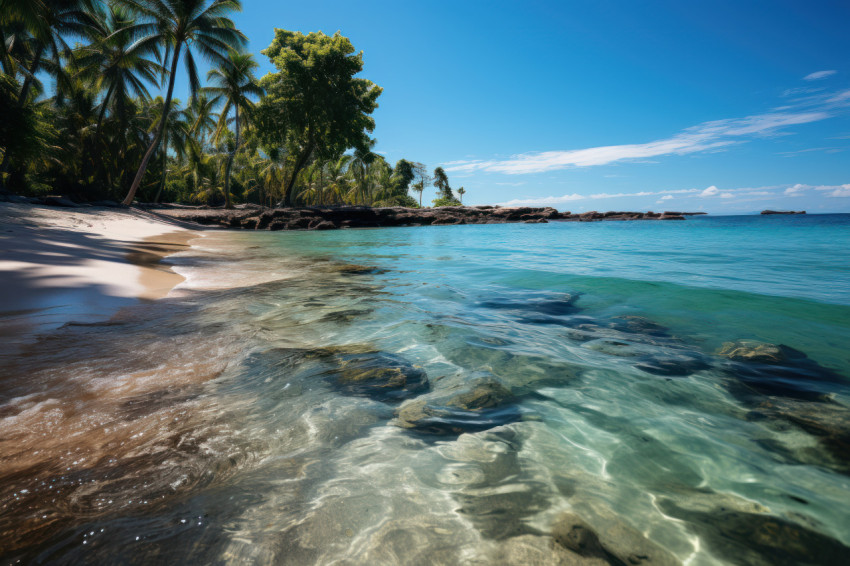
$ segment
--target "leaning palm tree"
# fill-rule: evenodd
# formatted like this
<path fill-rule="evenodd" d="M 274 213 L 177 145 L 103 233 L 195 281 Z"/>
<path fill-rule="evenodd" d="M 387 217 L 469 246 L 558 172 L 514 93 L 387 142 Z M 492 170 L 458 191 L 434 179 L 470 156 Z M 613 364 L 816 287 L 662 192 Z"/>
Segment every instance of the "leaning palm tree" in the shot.
<path fill-rule="evenodd" d="M 202 90 L 215 96 L 215 101 L 221 101 L 223 105 L 220 114 L 214 141 L 218 141 L 227 129 L 228 116 L 232 107 L 234 113 L 235 139 L 233 148 L 226 162 L 224 177 L 225 208 L 234 208 L 230 199 L 230 191 L 231 173 L 233 161 L 240 147 L 240 110 L 248 117 L 253 109 L 253 103 L 248 96 L 259 96 L 263 95 L 263 90 L 258 84 L 253 72 L 259 65 L 254 60 L 250 53 L 243 53 L 230 49 L 227 60 L 221 62 L 220 66 L 209 71 L 206 79 L 214 84 Z"/>
<path fill-rule="evenodd" d="M 460 198 L 460 203 L 462 204 L 463 195 L 464 195 L 466 191 L 465 190 L 463 186 L 461 186 L 458 190 L 457 188 L 457 192 Z"/>
<path fill-rule="evenodd" d="M 159 146 L 167 117 L 170 109 L 178 62 L 181 55 L 185 50 L 185 62 L 193 98 L 200 86 L 195 58 L 192 52 L 192 48 L 214 64 L 224 61 L 232 48 L 244 45 L 247 40 L 227 16 L 231 12 L 241 10 L 241 1 L 234 0 L 120 0 L 120 2 L 139 14 L 145 21 L 127 28 L 138 37 L 156 37 L 166 49 L 166 61 L 170 61 L 169 79 L 165 102 L 165 108 L 153 139 L 142 160 L 133 182 L 123 204 L 131 204 L 145 174 L 148 164 Z"/>

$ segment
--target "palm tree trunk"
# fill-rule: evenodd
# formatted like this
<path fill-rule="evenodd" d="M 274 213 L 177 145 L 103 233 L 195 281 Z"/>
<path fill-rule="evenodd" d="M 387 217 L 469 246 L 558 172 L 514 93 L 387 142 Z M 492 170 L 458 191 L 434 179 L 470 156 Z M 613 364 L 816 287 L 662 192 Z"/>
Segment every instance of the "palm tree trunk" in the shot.
<path fill-rule="evenodd" d="M 153 202 L 158 203 L 166 181 L 167 169 L 167 153 L 168 139 L 166 139 L 163 147 L 162 154 L 162 171 L 161 180 L 159 185 L 158 190 Z"/>
<path fill-rule="evenodd" d="M 228 159 L 225 176 L 225 209 L 234 209 L 233 205 L 230 199 L 230 185 L 232 165 L 237 151 L 239 147 L 239 136 L 240 132 L 239 125 L 239 111 L 238 104 L 234 104 L 235 114 L 235 146 Z"/>
<path fill-rule="evenodd" d="M 149 162 L 160 143 L 169 112 L 175 81 L 177 64 L 182 46 L 182 41 L 175 48 L 170 74 L 168 90 L 163 110 L 163 114 L 160 120 L 155 137 L 150 146 L 145 154 L 128 193 L 122 204 L 127 207 L 131 205 L 146 171 Z"/>

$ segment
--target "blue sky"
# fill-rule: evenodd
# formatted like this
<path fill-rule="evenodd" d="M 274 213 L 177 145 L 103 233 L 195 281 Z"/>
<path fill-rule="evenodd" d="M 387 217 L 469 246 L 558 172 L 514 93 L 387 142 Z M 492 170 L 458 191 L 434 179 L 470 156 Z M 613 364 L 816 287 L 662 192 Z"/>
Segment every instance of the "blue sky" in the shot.
<path fill-rule="evenodd" d="M 745 213 L 771 208 L 850 212 L 850 5 L 845 1 L 630 1 L 508 2 L 492 1 L 364 2 L 243 0 L 243 12 L 233 19 L 249 38 L 263 74 L 274 69 L 260 51 L 271 42 L 274 27 L 300 31 L 343 32 L 364 55 L 364 76 L 385 88 L 375 115 L 377 148 L 392 164 L 400 157 L 446 168 L 453 187 L 465 186 L 467 203 L 551 204 L 562 210 L 703 210 L 714 213 Z"/>

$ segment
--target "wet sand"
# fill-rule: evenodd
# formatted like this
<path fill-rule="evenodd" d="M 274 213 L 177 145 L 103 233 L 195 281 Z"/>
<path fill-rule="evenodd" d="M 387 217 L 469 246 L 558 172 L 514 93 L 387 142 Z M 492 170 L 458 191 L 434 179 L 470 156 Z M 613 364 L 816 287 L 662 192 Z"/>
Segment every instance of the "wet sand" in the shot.
<path fill-rule="evenodd" d="M 93 208 L 71 210 L 0 202 L 0 306 L 0 336 L 10 338 L 5 342 L 18 343 L 36 331 L 58 327 L 69 322 L 87 322 L 106 319 L 119 309 L 141 300 L 162 298 L 184 279 L 159 262 L 168 255 L 187 249 L 188 241 L 199 234 L 194 227 L 137 210 Z"/>
<path fill-rule="evenodd" d="M 189 231 L 179 231 L 147 238 L 143 241 L 131 246 L 126 259 L 140 269 L 139 281 L 143 288 L 139 295 L 140 299 L 153 300 L 165 297 L 172 289 L 186 279 L 175 272 L 169 266 L 162 263 L 163 259 L 172 254 L 184 251 L 190 248 L 189 242 L 198 235 Z"/>

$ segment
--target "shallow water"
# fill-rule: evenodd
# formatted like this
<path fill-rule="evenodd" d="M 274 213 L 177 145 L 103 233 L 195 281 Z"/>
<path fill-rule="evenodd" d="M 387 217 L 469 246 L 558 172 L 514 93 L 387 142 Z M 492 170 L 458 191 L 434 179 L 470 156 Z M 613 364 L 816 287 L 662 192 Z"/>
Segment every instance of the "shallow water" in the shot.
<path fill-rule="evenodd" d="M 0 554 L 4 562 L 54 563 L 433 563 L 839 564 L 850 555 L 850 352 L 850 215 L 695 218 L 683 222 L 555 223 L 544 225 L 487 225 L 291 233 L 208 233 L 193 250 L 167 259 L 186 280 L 169 299 L 122 310 L 108 322 L 65 325 L 17 353 L 3 355 L 0 379 Z M 777 364 L 734 361 L 717 354 L 723 343 L 739 339 L 784 344 L 800 352 Z"/>

